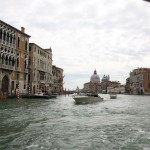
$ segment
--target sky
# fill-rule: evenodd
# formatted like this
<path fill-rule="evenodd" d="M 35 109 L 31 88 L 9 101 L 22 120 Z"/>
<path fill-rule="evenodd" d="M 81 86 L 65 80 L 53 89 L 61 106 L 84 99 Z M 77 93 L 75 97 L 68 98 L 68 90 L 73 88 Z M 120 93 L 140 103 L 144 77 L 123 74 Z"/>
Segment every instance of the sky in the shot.
<path fill-rule="evenodd" d="M 77 89 L 75 87 L 83 88 L 84 83 L 88 83 L 95 69 L 102 80 L 103 75 L 109 75 L 111 81 L 118 81 L 122 84 L 126 84 L 126 78 L 128 78 L 131 70 L 141 67 L 150 68 L 150 3 L 140 0 L 62 0 L 27 0 L 23 1 L 19 0 L 1 0 L 0 5 L 0 20 L 1 20 L 20 30 L 21 30 L 21 27 L 25 27 L 25 32 L 31 36 L 30 42 L 34 43 L 44 49 L 52 47 L 53 64 L 63 69 L 64 71 L 64 88 L 71 90 Z"/>

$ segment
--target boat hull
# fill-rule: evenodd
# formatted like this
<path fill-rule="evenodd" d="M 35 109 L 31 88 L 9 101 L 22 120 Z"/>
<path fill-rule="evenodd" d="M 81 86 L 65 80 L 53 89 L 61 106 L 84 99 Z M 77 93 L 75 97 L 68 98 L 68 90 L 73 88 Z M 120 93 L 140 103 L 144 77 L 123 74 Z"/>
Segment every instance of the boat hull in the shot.
<path fill-rule="evenodd" d="M 88 96 L 84 96 L 78 97 L 79 96 L 72 98 L 74 99 L 76 103 L 81 103 L 85 104 L 89 103 L 102 102 L 103 100 L 104 99 L 100 97 Z"/>
<path fill-rule="evenodd" d="M 116 99 L 117 97 L 117 95 L 110 95 L 110 99 Z"/>
<path fill-rule="evenodd" d="M 26 94 L 28 95 L 22 95 L 22 98 L 26 98 L 39 99 L 47 99 L 56 98 L 58 96 L 56 95 L 32 95 Z"/>

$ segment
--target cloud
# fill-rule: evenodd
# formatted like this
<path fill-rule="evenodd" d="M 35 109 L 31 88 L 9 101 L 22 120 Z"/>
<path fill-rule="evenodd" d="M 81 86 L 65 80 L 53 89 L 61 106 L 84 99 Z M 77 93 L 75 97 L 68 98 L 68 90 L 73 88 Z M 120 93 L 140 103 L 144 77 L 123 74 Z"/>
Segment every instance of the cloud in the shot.
<path fill-rule="evenodd" d="M 84 83 L 89 81 L 94 70 L 96 69 L 101 78 L 105 74 L 109 74 L 111 79 L 120 81 L 121 83 L 125 83 L 126 78 L 129 76 L 129 72 L 138 67 L 149 67 L 148 61 L 150 57 L 149 49 L 150 47 L 150 4 L 143 1 L 131 0 L 115 0 L 111 1 L 107 0 L 94 0 L 92 1 L 88 0 L 84 1 L 76 0 L 59 0 L 55 1 L 51 0 L 28 0 L 24 1 L 14 0 L 6 0 L 1 2 L 0 8 L 1 10 L 0 18 L 4 21 L 19 29 L 23 25 L 26 29 L 26 33 L 31 35 L 30 41 L 35 43 L 44 48 L 52 47 L 53 57 L 53 64 L 64 69 L 65 79 L 65 87 L 69 89 L 74 89 L 78 86 L 82 88 Z"/>

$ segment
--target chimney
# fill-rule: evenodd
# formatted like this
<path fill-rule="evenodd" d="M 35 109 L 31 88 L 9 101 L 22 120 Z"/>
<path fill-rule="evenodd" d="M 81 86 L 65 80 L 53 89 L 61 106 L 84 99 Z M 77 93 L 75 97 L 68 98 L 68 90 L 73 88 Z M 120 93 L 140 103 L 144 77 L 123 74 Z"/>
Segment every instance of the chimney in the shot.
<path fill-rule="evenodd" d="M 25 28 L 23 27 L 21 27 L 21 32 L 25 33 Z"/>

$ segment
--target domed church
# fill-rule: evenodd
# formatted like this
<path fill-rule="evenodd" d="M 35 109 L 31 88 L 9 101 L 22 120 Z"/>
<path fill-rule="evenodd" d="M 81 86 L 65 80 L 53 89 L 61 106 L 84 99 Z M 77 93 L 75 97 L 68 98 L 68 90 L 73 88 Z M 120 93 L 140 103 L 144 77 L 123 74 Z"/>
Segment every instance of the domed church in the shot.
<path fill-rule="evenodd" d="M 97 74 L 97 71 L 95 70 L 93 75 L 91 77 L 90 82 L 93 83 L 100 83 L 100 78 Z"/>
<path fill-rule="evenodd" d="M 90 82 L 84 84 L 84 92 L 93 93 L 97 94 L 101 92 L 100 78 L 98 74 L 97 76 L 97 72 L 95 69 L 94 72 L 90 79 Z"/>

